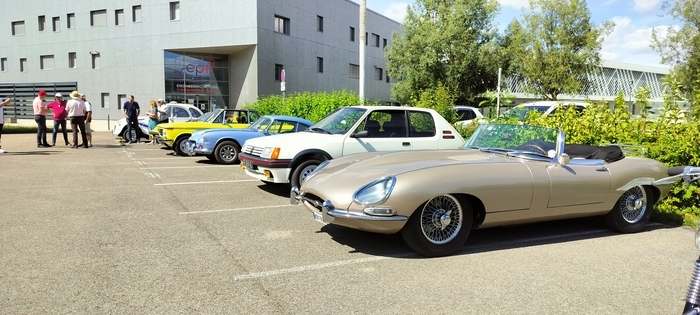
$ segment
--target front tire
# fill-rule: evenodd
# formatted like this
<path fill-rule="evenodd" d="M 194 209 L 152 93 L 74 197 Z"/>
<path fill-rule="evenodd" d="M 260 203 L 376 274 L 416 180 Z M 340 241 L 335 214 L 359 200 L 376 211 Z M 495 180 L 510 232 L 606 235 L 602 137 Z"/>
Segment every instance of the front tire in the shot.
<path fill-rule="evenodd" d="M 417 252 L 428 257 L 435 257 L 449 255 L 459 250 L 465 242 L 472 228 L 473 216 L 471 205 L 466 202 L 461 202 L 457 197 L 450 195 L 441 195 L 430 199 L 413 212 L 406 225 L 401 231 L 401 235 L 408 246 Z"/>
<path fill-rule="evenodd" d="M 223 141 L 217 145 L 215 149 L 215 153 L 216 161 L 221 164 L 232 164 L 239 163 L 238 155 L 240 151 L 240 146 L 236 143 L 232 141 Z"/>
<path fill-rule="evenodd" d="M 605 221 L 608 227 L 614 230 L 624 233 L 632 233 L 637 232 L 643 229 L 651 216 L 653 203 L 653 193 L 650 187 L 644 186 L 635 186 L 622 194 L 611 211 L 605 215 Z"/>
<path fill-rule="evenodd" d="M 182 156 L 188 156 L 187 151 L 187 146 L 189 135 L 181 135 L 174 143 L 173 145 L 173 149 L 177 155 Z"/>
<path fill-rule="evenodd" d="M 292 186 L 301 187 L 301 184 L 308 175 L 315 170 L 318 165 L 320 165 L 321 161 L 314 159 L 303 162 L 295 168 L 292 174 L 290 182 Z"/>

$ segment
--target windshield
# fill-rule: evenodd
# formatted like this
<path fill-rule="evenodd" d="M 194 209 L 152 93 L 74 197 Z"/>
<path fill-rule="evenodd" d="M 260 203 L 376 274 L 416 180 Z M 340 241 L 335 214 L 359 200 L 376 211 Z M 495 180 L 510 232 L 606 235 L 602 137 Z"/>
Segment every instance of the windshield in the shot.
<path fill-rule="evenodd" d="M 214 111 L 210 112 L 208 112 L 198 118 L 194 119 L 191 120 L 193 121 L 201 121 L 208 122 L 215 113 L 219 114 L 217 110 Z"/>
<path fill-rule="evenodd" d="M 499 153 L 531 153 L 546 156 L 553 157 L 553 153 L 556 149 L 558 130 L 546 127 L 527 125 L 497 124 L 485 124 L 479 126 L 472 135 L 466 142 L 464 146 L 465 149 L 476 149 Z"/>
<path fill-rule="evenodd" d="M 543 106 L 539 105 L 537 106 L 518 106 L 514 107 L 507 111 L 503 114 L 503 118 L 508 119 L 513 118 L 519 120 L 523 120 L 529 111 L 535 110 L 541 113 L 545 113 L 551 106 Z"/>
<path fill-rule="evenodd" d="M 264 131 L 269 127 L 272 121 L 272 119 L 266 117 L 262 117 L 249 126 L 249 129 Z"/>
<path fill-rule="evenodd" d="M 363 115 L 367 110 L 363 108 L 352 108 L 345 107 L 336 110 L 315 124 L 307 129 L 312 132 L 319 132 L 331 134 L 344 134 L 348 132 Z"/>

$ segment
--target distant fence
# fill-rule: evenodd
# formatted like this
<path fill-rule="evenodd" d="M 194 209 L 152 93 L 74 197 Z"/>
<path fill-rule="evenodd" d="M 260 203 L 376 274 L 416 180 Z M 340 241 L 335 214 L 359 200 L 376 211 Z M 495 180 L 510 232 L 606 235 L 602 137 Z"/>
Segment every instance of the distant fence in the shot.
<path fill-rule="evenodd" d="M 12 104 L 4 107 L 4 115 L 6 119 L 30 119 L 34 117 L 33 105 L 33 101 L 40 90 L 45 90 L 47 93 L 46 103 L 52 101 L 56 93 L 61 93 L 65 100 L 71 92 L 77 90 L 77 82 L 58 82 L 54 83 L 24 83 L 16 84 L 0 83 L 0 98 L 13 98 Z"/>

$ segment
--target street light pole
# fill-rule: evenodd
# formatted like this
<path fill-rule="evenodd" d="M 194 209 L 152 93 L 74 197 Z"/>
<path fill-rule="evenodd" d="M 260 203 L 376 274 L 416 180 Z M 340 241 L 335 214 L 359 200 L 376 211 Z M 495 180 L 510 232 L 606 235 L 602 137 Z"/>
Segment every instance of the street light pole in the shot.
<path fill-rule="evenodd" d="M 366 30 L 366 0 L 360 0 L 359 25 L 360 23 L 359 30 L 360 34 L 359 49 L 359 96 L 361 105 L 364 105 L 365 95 L 365 52 Z"/>

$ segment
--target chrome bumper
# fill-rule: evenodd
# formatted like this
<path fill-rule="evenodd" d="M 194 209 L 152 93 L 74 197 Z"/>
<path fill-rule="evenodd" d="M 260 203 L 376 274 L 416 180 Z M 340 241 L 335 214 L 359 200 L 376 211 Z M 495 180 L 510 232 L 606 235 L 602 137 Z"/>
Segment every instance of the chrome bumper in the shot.
<path fill-rule="evenodd" d="M 333 222 L 335 218 L 375 221 L 406 221 L 408 217 L 399 215 L 389 216 L 374 216 L 363 213 L 353 212 L 342 210 L 337 210 L 330 200 L 326 200 L 321 203 L 319 201 L 310 199 L 304 197 L 305 192 L 301 192 L 296 186 L 292 186 L 290 193 L 290 203 L 293 205 L 297 205 L 301 202 L 307 202 L 316 207 L 320 207 L 324 223 L 329 223 Z M 308 209 L 309 211 L 314 212 L 314 210 Z"/>

